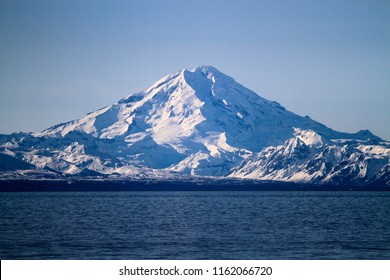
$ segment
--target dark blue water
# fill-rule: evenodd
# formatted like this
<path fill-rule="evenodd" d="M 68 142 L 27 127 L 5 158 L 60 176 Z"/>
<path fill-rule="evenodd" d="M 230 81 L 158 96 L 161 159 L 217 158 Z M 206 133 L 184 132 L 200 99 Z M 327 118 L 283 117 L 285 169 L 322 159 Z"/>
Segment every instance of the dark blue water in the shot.
<path fill-rule="evenodd" d="M 42 193 L 0 193 L 0 259 L 6 259 L 390 259 L 390 193 L 386 192 L 71 192 Z"/>

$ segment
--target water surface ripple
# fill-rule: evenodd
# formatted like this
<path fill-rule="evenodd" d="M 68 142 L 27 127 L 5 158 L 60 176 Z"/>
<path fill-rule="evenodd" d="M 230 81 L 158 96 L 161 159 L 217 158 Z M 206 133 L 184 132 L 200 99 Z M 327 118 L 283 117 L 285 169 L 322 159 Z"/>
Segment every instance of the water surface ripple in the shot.
<path fill-rule="evenodd" d="M 0 259 L 6 259 L 390 259 L 390 193 L 386 192 L 26 192 L 0 193 Z"/>

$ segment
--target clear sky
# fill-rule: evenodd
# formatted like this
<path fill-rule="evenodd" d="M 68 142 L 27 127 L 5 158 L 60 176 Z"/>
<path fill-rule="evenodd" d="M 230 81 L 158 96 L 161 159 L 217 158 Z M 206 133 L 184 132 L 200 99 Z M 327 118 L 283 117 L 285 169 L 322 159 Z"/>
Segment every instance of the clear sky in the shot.
<path fill-rule="evenodd" d="M 268 99 L 277 101 L 289 110 L 301 115 L 306 115 L 334 129 L 347 132 L 355 132 L 361 129 L 368 129 L 382 138 L 390 139 L 390 1 L 344 1 L 340 0 L 308 1 L 211 1 L 150 1 L 26 0 L 0 0 L 0 133 L 24 131 L 40 131 L 52 125 L 81 117 L 86 113 L 113 103 L 133 92 L 143 90 L 162 77 L 183 68 L 191 69 L 201 65 L 211 65 Z"/>

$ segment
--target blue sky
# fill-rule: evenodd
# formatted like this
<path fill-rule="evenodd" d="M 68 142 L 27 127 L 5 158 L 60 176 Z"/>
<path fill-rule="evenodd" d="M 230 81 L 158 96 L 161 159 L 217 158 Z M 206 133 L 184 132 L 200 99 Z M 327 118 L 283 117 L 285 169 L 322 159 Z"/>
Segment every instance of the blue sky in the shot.
<path fill-rule="evenodd" d="M 113 103 L 133 92 L 142 90 L 165 75 L 183 68 L 191 69 L 201 65 L 212 65 L 262 96 L 279 102 L 288 109 L 301 115 L 307 115 L 337 130 L 349 132 L 367 129 L 386 139 L 390 138 L 390 1 L 204 1 L 88 1 L 56 0 L 16 1 L 0 0 L 0 133 L 24 131 L 40 131 L 52 125 L 81 117 L 86 113 Z"/>

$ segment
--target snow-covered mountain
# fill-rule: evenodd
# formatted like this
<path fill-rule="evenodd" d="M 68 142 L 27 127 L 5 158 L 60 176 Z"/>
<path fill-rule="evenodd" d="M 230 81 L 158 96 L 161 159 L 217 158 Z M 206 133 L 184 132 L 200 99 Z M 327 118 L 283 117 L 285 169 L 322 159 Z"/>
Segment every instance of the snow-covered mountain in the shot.
<path fill-rule="evenodd" d="M 29 134 L 25 133 L 6 135 L 0 135 L 0 178 L 33 178 L 37 177 L 54 178 L 63 176 L 94 177 L 102 175 L 113 178 L 146 176 L 151 177 L 172 177 L 186 175 L 230 177 L 316 183 L 343 184 L 367 184 L 375 182 L 390 185 L 390 144 L 366 130 L 353 134 L 337 132 L 307 117 L 303 117 L 290 112 L 276 102 L 264 99 L 211 66 L 202 66 L 190 71 L 185 69 L 166 76 L 144 91 L 130 95 L 114 104 L 92 112 L 80 119 L 53 126 L 39 133 Z"/>

